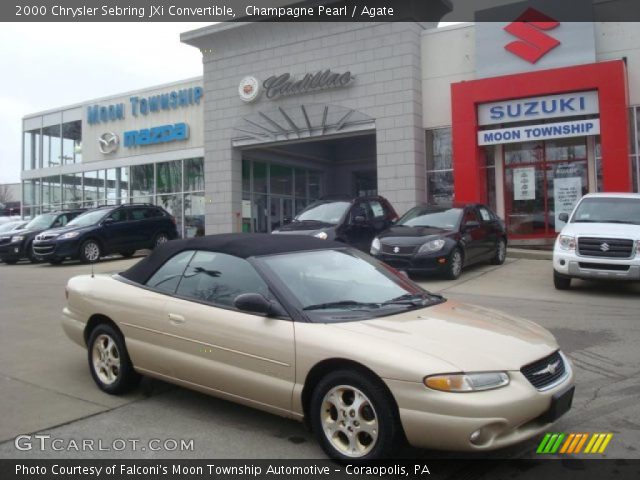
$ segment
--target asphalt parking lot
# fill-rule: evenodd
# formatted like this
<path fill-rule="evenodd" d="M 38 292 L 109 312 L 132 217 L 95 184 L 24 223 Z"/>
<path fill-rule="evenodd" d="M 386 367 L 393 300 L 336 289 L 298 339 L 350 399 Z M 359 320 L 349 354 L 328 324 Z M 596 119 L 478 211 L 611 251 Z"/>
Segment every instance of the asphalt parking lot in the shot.
<path fill-rule="evenodd" d="M 91 267 L 73 262 L 59 266 L 22 264 L 11 266 L 0 264 L 0 403 L 4 415 L 0 424 L 0 458 L 129 458 L 325 458 L 314 440 L 301 424 L 148 379 L 136 393 L 123 397 L 108 396 L 97 389 L 88 372 L 85 352 L 66 338 L 59 325 L 64 299 L 64 285 L 71 276 L 89 273 Z M 555 432 L 610 432 L 615 434 L 604 455 L 609 458 L 640 458 L 640 356 L 638 348 L 640 341 L 639 284 L 596 284 L 574 281 L 574 288 L 566 293 L 553 289 L 550 260 L 509 259 L 503 267 L 480 266 L 465 272 L 459 280 L 416 279 L 426 288 L 457 300 L 502 310 L 536 321 L 552 331 L 576 368 L 577 388 L 573 409 L 554 426 Z M 13 445 L 16 435 L 42 433 L 69 440 L 94 439 L 110 446 L 114 439 L 138 439 L 142 447 L 136 450 L 128 446 L 122 451 L 21 451 Z M 190 451 L 151 451 L 143 446 L 150 439 L 194 439 Z M 511 448 L 491 453 L 494 458 L 533 458 L 540 437 Z M 118 272 L 137 261 L 139 257 L 128 260 L 112 259 L 95 265 L 96 273 Z M 446 457 L 454 454 L 417 451 L 406 448 L 401 455 L 416 457 Z"/>

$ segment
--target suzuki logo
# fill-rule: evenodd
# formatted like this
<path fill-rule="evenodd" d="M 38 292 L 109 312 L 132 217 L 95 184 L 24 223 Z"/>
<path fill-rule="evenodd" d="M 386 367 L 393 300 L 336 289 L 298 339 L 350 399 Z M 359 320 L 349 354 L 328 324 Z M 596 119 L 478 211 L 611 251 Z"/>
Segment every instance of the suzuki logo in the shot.
<path fill-rule="evenodd" d="M 608 243 L 605 242 L 600 245 L 600 248 L 602 252 L 606 252 L 610 250 L 610 247 Z"/>
<path fill-rule="evenodd" d="M 393 248 L 393 252 L 395 253 L 399 253 L 400 249 L 400 248 L 396 246 L 396 247 Z"/>
<path fill-rule="evenodd" d="M 543 32 L 559 27 L 560 23 L 532 8 L 529 8 L 515 21 L 506 26 L 504 30 L 510 34 L 520 39 L 520 41 L 514 41 L 503 47 L 508 51 L 533 64 L 534 64 L 550 51 L 560 45 L 560 41 Z"/>

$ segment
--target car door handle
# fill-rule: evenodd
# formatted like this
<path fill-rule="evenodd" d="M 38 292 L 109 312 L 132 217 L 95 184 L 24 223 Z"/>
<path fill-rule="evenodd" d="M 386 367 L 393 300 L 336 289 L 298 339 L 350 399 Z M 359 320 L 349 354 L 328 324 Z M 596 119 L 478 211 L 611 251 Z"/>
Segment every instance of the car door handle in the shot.
<path fill-rule="evenodd" d="M 169 313 L 168 316 L 170 323 L 174 324 L 175 325 L 184 324 L 185 322 L 185 317 L 182 316 L 177 314 Z"/>

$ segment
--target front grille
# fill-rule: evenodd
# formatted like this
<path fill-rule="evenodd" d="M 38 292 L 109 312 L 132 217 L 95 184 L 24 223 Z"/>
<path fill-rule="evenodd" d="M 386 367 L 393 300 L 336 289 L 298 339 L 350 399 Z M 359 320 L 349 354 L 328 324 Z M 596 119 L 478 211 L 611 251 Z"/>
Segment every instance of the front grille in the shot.
<path fill-rule="evenodd" d="M 544 358 L 529 364 L 521 368 L 521 372 L 536 389 L 542 390 L 551 385 L 563 376 L 566 371 L 566 367 L 562 357 L 558 350 L 552 354 Z"/>
<path fill-rule="evenodd" d="M 632 255 L 634 242 L 630 239 L 594 238 L 596 237 L 580 237 L 578 240 L 578 255 L 587 256 L 609 258 L 630 258 Z"/>
<path fill-rule="evenodd" d="M 630 267 L 629 265 L 611 264 L 588 263 L 584 262 L 579 262 L 580 268 L 589 269 L 603 270 L 616 271 L 628 271 Z"/>
<path fill-rule="evenodd" d="M 38 246 L 34 245 L 33 248 L 34 253 L 38 255 L 44 255 L 52 253 L 55 249 L 55 246 L 53 245 Z"/>
<path fill-rule="evenodd" d="M 397 269 L 411 268 L 411 263 L 409 260 L 401 259 L 384 259 L 385 263 Z"/>
<path fill-rule="evenodd" d="M 417 247 L 415 246 L 396 246 L 392 245 L 382 244 L 382 252 L 386 254 L 397 255 L 412 255 L 415 251 Z M 395 251 L 396 248 L 399 251 Z"/>
<path fill-rule="evenodd" d="M 49 235 L 45 234 L 41 234 L 36 237 L 36 240 L 41 241 L 52 239 L 57 237 L 59 235 L 53 234 Z"/>

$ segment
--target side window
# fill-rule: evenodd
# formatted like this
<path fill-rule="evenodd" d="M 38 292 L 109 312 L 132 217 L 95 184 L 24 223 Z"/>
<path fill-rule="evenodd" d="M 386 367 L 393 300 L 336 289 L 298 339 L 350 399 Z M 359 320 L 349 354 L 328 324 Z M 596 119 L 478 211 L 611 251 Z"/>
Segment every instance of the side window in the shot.
<path fill-rule="evenodd" d="M 355 222 L 355 217 L 360 216 L 364 217 L 366 221 L 370 218 L 370 214 L 368 205 L 365 201 L 360 201 L 355 204 L 352 208 L 350 216 L 351 222 Z"/>
<path fill-rule="evenodd" d="M 130 219 L 133 220 L 141 220 L 147 218 L 146 213 L 148 209 L 144 208 L 131 208 L 130 211 Z"/>
<path fill-rule="evenodd" d="M 126 220 L 126 210 L 123 208 L 119 208 L 111 213 L 108 217 L 109 218 L 113 219 L 114 222 L 118 222 Z"/>
<path fill-rule="evenodd" d="M 68 221 L 66 214 L 63 214 L 58 216 L 52 225 L 52 227 L 60 227 L 65 226 Z"/>
<path fill-rule="evenodd" d="M 469 222 L 476 221 L 474 222 L 479 222 L 479 220 L 477 215 L 474 209 L 468 208 L 470 209 L 465 210 L 463 222 L 463 225 Z"/>
<path fill-rule="evenodd" d="M 161 211 L 156 208 L 148 208 L 146 209 L 145 210 L 145 218 L 157 218 L 162 216 Z"/>
<path fill-rule="evenodd" d="M 485 222 L 489 222 L 493 220 L 494 218 L 493 216 L 487 208 L 480 206 L 482 207 L 478 207 L 478 210 L 483 221 Z"/>
<path fill-rule="evenodd" d="M 184 251 L 168 259 L 163 266 L 146 282 L 146 286 L 165 293 L 174 293 L 187 266 L 195 251 Z"/>
<path fill-rule="evenodd" d="M 374 219 L 376 220 L 380 219 L 384 219 L 386 215 L 382 204 L 378 201 L 377 200 L 373 200 L 369 202 L 369 203 L 373 216 Z"/>
<path fill-rule="evenodd" d="M 179 285 L 176 293 L 184 297 L 192 298 L 199 301 L 233 307 L 235 298 L 239 295 L 245 293 L 259 293 L 269 298 L 269 291 L 267 286 L 249 262 L 240 258 L 215 252 L 198 251 L 190 262 Z"/>

